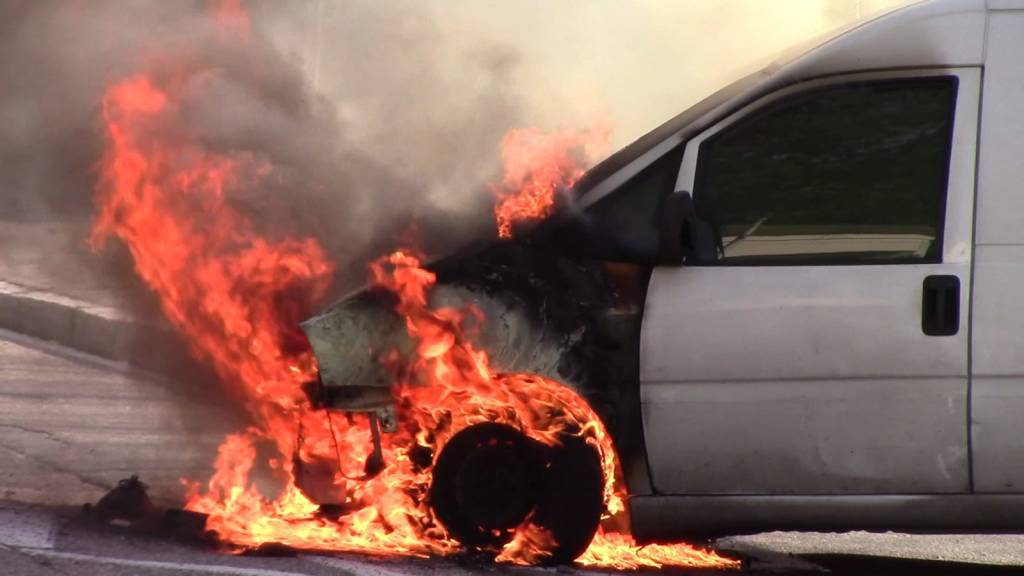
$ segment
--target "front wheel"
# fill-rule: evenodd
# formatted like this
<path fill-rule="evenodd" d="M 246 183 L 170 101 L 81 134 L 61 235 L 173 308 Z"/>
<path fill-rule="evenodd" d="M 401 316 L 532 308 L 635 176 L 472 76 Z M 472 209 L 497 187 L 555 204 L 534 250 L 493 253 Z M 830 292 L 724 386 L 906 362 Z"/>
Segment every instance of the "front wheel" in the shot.
<path fill-rule="evenodd" d="M 468 427 L 454 435 L 445 446 L 435 463 L 430 492 L 430 502 L 437 518 L 450 534 L 469 548 L 496 551 L 513 537 L 516 528 L 528 520 L 548 530 L 555 542 L 549 552 L 549 562 L 569 563 L 585 550 L 597 529 L 603 509 L 603 476 L 599 453 L 580 437 L 566 435 L 559 446 L 549 447 L 504 424 L 483 423 Z"/>
<path fill-rule="evenodd" d="M 555 563 L 569 563 L 585 551 L 597 530 L 604 507 L 604 480 L 599 453 L 583 439 L 577 436 L 563 436 L 561 445 L 550 450 L 548 463 L 534 521 L 550 531 L 557 543 L 551 553 L 550 562 Z"/>

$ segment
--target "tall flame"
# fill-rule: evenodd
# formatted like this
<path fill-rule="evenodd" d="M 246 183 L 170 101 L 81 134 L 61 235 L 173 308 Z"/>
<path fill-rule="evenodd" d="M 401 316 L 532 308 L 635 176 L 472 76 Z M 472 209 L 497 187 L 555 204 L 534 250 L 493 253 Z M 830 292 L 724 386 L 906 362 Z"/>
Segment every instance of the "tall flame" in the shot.
<path fill-rule="evenodd" d="M 546 132 L 536 128 L 513 129 L 504 136 L 501 143 L 501 154 L 504 166 L 504 175 L 500 184 L 493 186 L 498 199 L 495 210 L 499 238 L 512 238 L 515 224 L 539 220 L 550 215 L 555 206 L 558 192 L 570 189 L 593 162 L 606 152 L 611 136 L 611 130 L 607 122 L 601 122 L 589 129 Z"/>
<path fill-rule="evenodd" d="M 100 163 L 97 190 L 98 212 L 91 241 L 98 248 L 110 235 L 119 238 L 129 249 L 140 277 L 154 291 L 168 320 L 190 345 L 195 356 L 207 362 L 242 396 L 254 425 L 225 439 L 214 464 L 215 471 L 206 486 L 192 485 L 186 507 L 209 515 L 207 527 L 239 549 L 272 542 L 308 549 L 428 556 L 455 552 L 460 548 L 435 520 L 427 502 L 432 460 L 452 435 L 472 424 L 488 421 L 510 424 L 543 444 L 556 444 L 561 434 L 578 434 L 599 451 L 605 476 L 606 526 L 623 526 L 625 491 L 612 441 L 599 418 L 573 389 L 538 375 L 499 373 L 463 331 L 466 318 L 480 315 L 473 309 L 431 308 L 427 298 L 436 278 L 411 251 L 394 252 L 370 265 L 371 285 L 396 294 L 396 307 L 417 347 L 409 357 L 390 356 L 399 429 L 382 437 L 385 468 L 377 477 L 357 480 L 365 465 L 372 436 L 365 417 L 336 415 L 310 407 L 300 387 L 316 375 L 315 359 L 296 325 L 325 294 L 334 268 L 313 238 L 267 238 L 231 204 L 232 195 L 274 174 L 273 163 L 250 152 L 221 153 L 208 149 L 181 128 L 182 75 L 161 81 L 142 73 L 109 86 L 102 103 L 107 145 Z M 664 565 L 735 567 L 735 562 L 685 545 L 637 547 L 629 535 L 602 528 L 579 562 L 587 565 L 626 568 Z M 509 166 L 502 186 L 510 198 L 529 198 L 570 185 L 582 171 L 568 152 L 582 140 L 566 137 L 542 149 L 555 153 L 517 156 Z M 344 496 L 342 515 L 327 517 L 296 487 L 294 462 L 338 461 L 333 487 Z M 503 562 L 530 563 L 543 558 L 551 536 L 526 523 L 497 558 Z M 282 483 L 275 496 L 265 495 L 253 481 L 256 469 L 265 468 Z M 233 22 L 247 22 L 238 2 L 224 2 L 226 17 Z M 536 138 L 538 131 L 514 132 L 505 142 Z M 260 446 L 271 443 L 277 455 L 260 458 Z M 523 214 L 511 209 L 510 224 Z"/>
<path fill-rule="evenodd" d="M 298 386 L 316 373 L 312 352 L 294 344 L 303 338 L 296 324 L 325 293 L 333 267 L 315 240 L 287 238 L 272 241 L 257 234 L 250 221 L 230 206 L 230 192 L 266 177 L 272 169 L 267 161 L 245 152 L 228 155 L 212 153 L 173 129 L 178 112 L 173 89 L 157 87 L 149 77 L 134 76 L 110 87 L 102 101 L 108 146 L 101 162 L 98 202 L 99 211 L 90 240 L 98 248 L 111 234 L 121 239 L 131 252 L 138 275 L 158 294 L 164 315 L 185 337 L 196 356 L 212 364 L 222 379 L 239 389 L 260 424 L 274 439 L 296 432 L 294 414 L 303 400 Z"/>

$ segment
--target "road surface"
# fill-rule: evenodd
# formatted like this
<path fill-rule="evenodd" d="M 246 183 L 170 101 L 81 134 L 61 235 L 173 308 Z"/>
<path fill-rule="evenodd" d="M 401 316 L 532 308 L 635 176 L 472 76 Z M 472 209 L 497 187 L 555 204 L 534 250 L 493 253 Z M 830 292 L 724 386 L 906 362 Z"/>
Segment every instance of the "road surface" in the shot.
<path fill-rule="evenodd" d="M 224 433 L 240 429 L 242 420 L 215 383 L 173 382 L 50 344 L 0 331 L 0 499 L 56 505 L 76 505 L 93 501 L 130 474 L 139 474 L 151 487 L 151 496 L 162 502 L 178 502 L 182 492 L 181 477 L 204 479 Z"/>

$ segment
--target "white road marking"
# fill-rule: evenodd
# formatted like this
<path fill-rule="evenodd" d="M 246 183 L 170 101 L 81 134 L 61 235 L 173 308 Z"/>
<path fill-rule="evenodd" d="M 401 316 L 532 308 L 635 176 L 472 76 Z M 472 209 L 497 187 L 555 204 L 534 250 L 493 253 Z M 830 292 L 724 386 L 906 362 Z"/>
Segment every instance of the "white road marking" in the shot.
<path fill-rule="evenodd" d="M 0 545 L 22 548 L 47 549 L 53 548 L 55 519 L 52 514 L 36 510 L 0 509 Z"/>
<path fill-rule="evenodd" d="M 196 572 L 208 574 L 222 574 L 234 576 L 308 576 L 306 573 L 230 566 L 141 560 L 96 556 L 85 554 L 47 550 L 21 549 L 22 553 L 33 556 L 72 560 L 102 564 L 171 570 L 186 572 Z"/>

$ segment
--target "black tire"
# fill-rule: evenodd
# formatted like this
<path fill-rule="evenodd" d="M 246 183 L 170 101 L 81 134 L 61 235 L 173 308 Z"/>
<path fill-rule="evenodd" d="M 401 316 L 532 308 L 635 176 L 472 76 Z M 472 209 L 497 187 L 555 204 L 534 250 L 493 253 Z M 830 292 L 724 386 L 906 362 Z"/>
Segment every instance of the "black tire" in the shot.
<path fill-rule="evenodd" d="M 470 426 L 454 435 L 444 447 L 434 467 L 429 500 L 436 517 L 451 535 L 469 548 L 496 551 L 513 537 L 515 529 L 533 512 L 532 522 L 550 531 L 557 543 L 547 561 L 553 564 L 570 563 L 586 549 L 597 530 L 604 507 L 603 496 L 604 481 L 599 453 L 578 436 L 564 436 L 560 446 L 549 448 L 507 425 L 491 423 Z"/>
<path fill-rule="evenodd" d="M 454 435 L 444 447 L 434 467 L 430 492 L 430 503 L 437 518 L 450 534 L 468 547 L 495 551 L 512 538 L 515 527 L 522 523 L 533 509 L 541 493 L 545 468 L 545 447 L 510 426 L 494 423 L 482 423 L 467 428 Z"/>
<path fill-rule="evenodd" d="M 578 436 L 564 436 L 562 445 L 549 451 L 549 466 L 545 471 L 543 487 L 534 518 L 534 522 L 550 531 L 557 543 L 548 561 L 553 564 L 569 563 L 585 551 L 594 537 L 604 510 L 604 479 L 599 452 Z"/>

